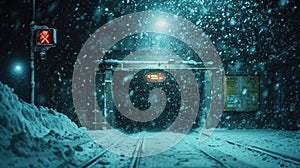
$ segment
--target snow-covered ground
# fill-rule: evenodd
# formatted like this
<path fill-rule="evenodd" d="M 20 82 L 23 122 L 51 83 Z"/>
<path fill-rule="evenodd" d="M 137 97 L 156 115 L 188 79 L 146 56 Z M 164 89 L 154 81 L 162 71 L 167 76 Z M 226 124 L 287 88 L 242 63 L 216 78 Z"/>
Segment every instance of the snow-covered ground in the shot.
<path fill-rule="evenodd" d="M 52 109 L 34 106 L 20 100 L 13 92 L 13 90 L 0 82 L 0 167 L 76 167 L 106 150 L 100 146 L 106 147 L 102 143 L 113 142 L 112 136 L 105 136 L 112 134 L 111 130 L 88 131 L 89 137 L 87 131 L 82 128 L 78 128 L 68 117 Z M 199 143 L 198 138 L 200 133 L 196 130 L 192 131 L 179 143 L 167 150 L 156 155 L 141 158 L 139 163 L 141 167 L 222 167 L 225 165 L 232 167 L 300 167 L 300 131 L 290 131 L 266 129 L 260 130 L 255 129 L 249 130 L 234 130 L 216 129 L 212 136 L 202 143 Z M 108 152 L 97 161 L 96 167 L 126 167 L 130 166 L 132 158 Z M 121 140 L 115 148 L 124 148 L 125 150 L 134 149 L 124 145 L 124 144 L 136 146 L 136 142 L 126 143 L 126 140 L 118 139 Z M 154 149 L 146 139 L 143 145 L 143 153 Z M 90 138 L 98 139 L 99 144 L 94 143 Z M 173 136 L 167 136 L 166 141 L 171 140 Z M 145 136 L 151 136 L 152 133 L 146 132 Z"/>
<path fill-rule="evenodd" d="M 293 158 L 298 158 L 296 159 L 300 160 L 300 131 L 287 131 L 283 130 L 263 129 L 237 130 L 239 129 L 235 130 L 216 130 L 213 135 L 212 138 L 218 139 L 225 139 L 229 141 L 233 141 L 239 143 L 266 149 L 270 151 L 274 151 L 274 152 L 289 156 Z"/>
<path fill-rule="evenodd" d="M 238 168 L 245 167 L 262 167 L 266 168 L 287 167 L 296 168 L 300 166 L 300 156 L 299 143 L 300 131 L 292 131 L 274 130 L 270 129 L 266 130 L 258 130 L 254 129 L 250 130 L 232 130 L 218 129 L 205 141 L 199 144 L 199 132 L 196 130 L 186 135 L 183 140 L 169 149 L 159 154 L 141 158 L 140 167 L 234 167 Z M 129 166 L 130 158 L 126 157 L 121 157 L 115 154 L 107 153 L 103 159 L 105 160 L 105 167 L 114 167 L 118 166 L 125 167 Z M 101 130 L 99 131 L 88 131 L 91 136 L 95 138 L 103 137 L 101 140 L 99 139 L 100 144 L 109 141 L 108 137 L 111 135 L 111 131 L 107 130 Z M 146 153 L 158 147 L 154 145 L 145 138 L 142 151 Z M 128 146 L 125 140 L 122 140 L 124 153 L 133 153 L 135 150 Z M 175 134 L 166 136 L 166 141 L 171 141 Z M 101 159 L 96 165 L 99 167 L 103 166 Z M 145 136 L 151 136 L 155 133 L 146 132 Z M 115 147 L 120 149 L 120 143 Z"/>
<path fill-rule="evenodd" d="M 38 107 L 19 100 L 18 96 L 12 92 L 13 90 L 0 82 L 0 161 L 0 167 L 58 167 L 62 165 L 66 166 L 71 165 L 76 161 L 75 154 L 76 150 L 82 150 L 71 145 L 88 139 L 88 136 L 80 129 L 66 116 L 52 109 L 42 107 Z"/>
<path fill-rule="evenodd" d="M 238 129 L 234 130 L 217 129 L 209 139 L 200 145 L 208 148 L 211 150 L 215 150 L 220 151 L 225 154 L 229 155 L 250 165 L 256 167 L 272 168 L 277 167 L 300 167 L 300 131 L 288 131 L 284 130 L 264 129 L 254 129 L 242 130 Z"/>

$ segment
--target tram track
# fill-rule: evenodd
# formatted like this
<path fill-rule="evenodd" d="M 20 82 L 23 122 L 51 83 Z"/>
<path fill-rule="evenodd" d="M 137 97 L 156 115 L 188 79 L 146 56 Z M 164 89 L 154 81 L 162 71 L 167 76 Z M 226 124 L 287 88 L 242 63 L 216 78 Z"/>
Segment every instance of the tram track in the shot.
<path fill-rule="evenodd" d="M 112 155 L 114 154 L 110 153 L 110 150 L 116 147 L 121 146 L 119 145 L 127 139 L 129 138 L 123 138 L 121 139 L 108 147 L 104 149 L 102 148 L 98 150 L 94 151 L 94 153 L 98 153 L 96 155 L 89 159 L 77 166 L 77 167 L 82 168 L 88 168 L 93 167 L 98 164 L 101 160 L 102 157 L 107 154 L 109 155 L 112 154 Z M 134 146 L 135 146 L 134 151 L 133 149 L 132 156 L 130 157 L 126 157 L 128 160 L 129 165 L 126 167 L 135 168 L 139 167 L 140 159 L 141 157 L 144 140 L 144 133 L 137 141 Z M 120 158 L 125 156 L 117 156 L 120 157 Z"/>
<path fill-rule="evenodd" d="M 252 145 L 245 144 L 237 142 L 236 142 L 229 140 L 225 140 L 228 144 L 233 145 L 240 147 L 246 148 L 247 150 L 256 152 L 258 153 L 267 155 L 275 159 L 279 159 L 284 161 L 290 163 L 294 164 L 300 167 L 300 159 L 286 155 L 279 153 L 263 148 Z"/>
<path fill-rule="evenodd" d="M 220 165 L 220 167 L 228 168 L 232 168 L 249 167 L 254 167 L 256 166 L 252 166 L 242 161 L 238 160 L 234 157 L 230 155 L 224 154 L 223 152 L 206 147 L 202 145 L 195 145 L 200 143 L 196 142 L 191 143 L 184 140 L 186 144 L 190 146 L 196 150 L 196 151 L 200 152 L 216 162 Z"/>
<path fill-rule="evenodd" d="M 159 166 L 161 163 L 164 167 L 180 165 L 186 166 L 192 163 L 196 163 L 200 165 L 206 165 L 204 164 L 195 162 L 196 159 L 206 162 L 215 167 L 235 168 L 242 167 L 260 167 L 259 164 L 253 164 L 255 160 L 264 156 L 269 159 L 265 160 L 259 159 L 258 162 L 264 164 L 270 161 L 277 164 L 281 167 L 287 166 L 288 167 L 300 167 L 300 163 L 299 159 L 256 146 L 240 143 L 230 139 L 220 138 L 216 139 L 223 141 L 223 145 L 229 144 L 229 149 L 239 151 L 244 151 L 242 156 L 234 152 L 223 151 L 224 147 L 220 148 L 216 145 L 212 147 L 205 144 L 201 144 L 195 139 L 182 139 L 183 143 L 169 151 L 153 156 L 145 158 L 142 158 L 143 150 L 147 150 L 147 143 L 144 132 L 133 140 L 130 138 L 124 138 L 104 149 L 102 148 L 95 150 L 94 154 L 98 153 L 77 166 L 83 168 L 105 166 L 105 160 L 107 160 L 109 165 L 108 167 L 131 167 L 129 168 L 148 167 Z M 111 149 L 116 149 L 124 145 L 124 143 L 129 145 L 130 149 L 125 147 L 122 149 L 128 149 L 126 156 L 122 154 L 118 155 L 111 153 Z M 161 162 L 153 164 L 153 161 L 157 160 L 174 162 L 174 164 L 168 164 Z M 252 157 L 252 161 L 245 158 L 248 155 Z M 174 155 L 175 150 L 179 155 Z M 232 148 L 231 149 L 230 145 L 237 146 Z M 118 161 L 117 165 L 112 161 Z M 167 158 L 171 155 L 173 159 Z M 122 162 L 118 162 L 119 159 Z"/>
<path fill-rule="evenodd" d="M 169 149 L 155 155 L 149 156 L 145 158 L 141 158 L 140 164 L 133 164 L 134 160 L 132 163 L 130 167 L 132 168 L 143 167 L 164 167 L 168 168 L 175 167 L 224 167 L 231 167 L 226 164 L 217 158 L 205 151 L 199 152 L 200 150 L 183 139 L 176 144 L 176 145 Z M 147 152 L 147 143 L 149 146 L 147 139 L 146 139 L 144 143 L 145 147 L 145 152 Z M 136 148 L 141 149 L 141 146 Z M 171 137 L 169 141 L 172 141 Z M 149 147 L 148 145 L 148 149 L 149 151 Z M 141 151 L 143 150 L 138 150 Z"/>
<path fill-rule="evenodd" d="M 111 145 L 107 148 L 105 149 L 101 148 L 101 151 L 97 150 L 93 152 L 95 153 L 97 152 L 98 154 L 90 159 L 89 159 L 81 164 L 77 166 L 80 168 L 86 168 L 91 167 L 96 164 L 97 164 L 99 160 L 102 156 L 108 152 L 109 152 L 110 149 L 117 145 L 125 139 L 127 138 L 124 138 Z"/>
<path fill-rule="evenodd" d="M 257 153 L 261 155 L 266 155 L 276 160 L 280 160 L 284 162 L 286 162 L 290 164 L 295 165 L 295 167 L 300 167 L 300 159 L 291 156 L 276 152 L 271 150 L 256 146 L 256 145 L 247 144 L 235 141 L 230 139 L 230 140 L 219 137 L 217 137 L 217 138 L 222 140 L 228 144 L 239 147 L 239 148 L 243 148 L 249 151 Z"/>
<path fill-rule="evenodd" d="M 132 159 L 131 161 L 130 168 L 138 168 L 140 163 L 142 152 L 143 151 L 144 139 L 145 134 L 143 134 L 141 138 L 138 141 L 132 156 L 131 159 Z"/>

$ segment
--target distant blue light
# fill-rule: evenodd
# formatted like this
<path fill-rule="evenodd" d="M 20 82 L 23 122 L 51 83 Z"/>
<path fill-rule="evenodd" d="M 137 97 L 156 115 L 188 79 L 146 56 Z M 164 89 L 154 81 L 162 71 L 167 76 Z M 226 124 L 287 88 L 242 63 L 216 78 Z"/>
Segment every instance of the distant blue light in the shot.
<path fill-rule="evenodd" d="M 16 74 L 22 73 L 23 69 L 21 65 L 15 65 L 14 68 L 14 73 L 18 73 Z"/>
<path fill-rule="evenodd" d="M 17 66 L 14 68 L 18 71 L 22 70 L 21 69 L 21 66 Z"/>

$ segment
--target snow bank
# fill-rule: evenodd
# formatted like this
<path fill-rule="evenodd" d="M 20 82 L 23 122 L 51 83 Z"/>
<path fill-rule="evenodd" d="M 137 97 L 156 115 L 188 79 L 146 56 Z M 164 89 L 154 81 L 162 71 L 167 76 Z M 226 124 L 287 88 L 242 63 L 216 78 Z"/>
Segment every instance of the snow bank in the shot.
<path fill-rule="evenodd" d="M 20 100 L 16 94 L 14 94 L 12 89 L 0 82 L 0 159 L 0 167 L 47 167 L 52 166 L 56 167 L 64 164 L 65 168 L 69 163 L 71 167 L 74 154 L 74 149 L 67 143 L 70 142 L 79 141 L 87 137 L 83 132 L 79 130 L 76 124 L 71 121 L 68 117 L 55 111 L 55 110 L 42 107 L 37 108 L 36 106 L 27 103 Z"/>

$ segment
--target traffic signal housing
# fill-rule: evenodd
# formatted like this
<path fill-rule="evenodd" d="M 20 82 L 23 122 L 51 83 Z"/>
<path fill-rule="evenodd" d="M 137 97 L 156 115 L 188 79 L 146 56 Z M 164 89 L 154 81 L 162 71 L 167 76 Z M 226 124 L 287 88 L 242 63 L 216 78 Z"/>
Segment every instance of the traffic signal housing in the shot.
<path fill-rule="evenodd" d="M 54 45 L 56 44 L 56 40 L 54 39 L 56 39 L 54 34 L 56 33 L 54 29 L 52 28 L 48 29 L 38 29 L 36 32 L 36 44 L 41 46 L 46 45 Z"/>
<path fill-rule="evenodd" d="M 50 48 L 55 47 L 57 43 L 57 37 L 56 39 L 57 32 L 56 34 L 56 29 L 52 28 L 48 28 L 47 26 L 34 26 L 32 29 L 32 36 L 33 34 L 32 44 L 35 48 L 36 51 L 44 51 L 49 49 Z"/>

